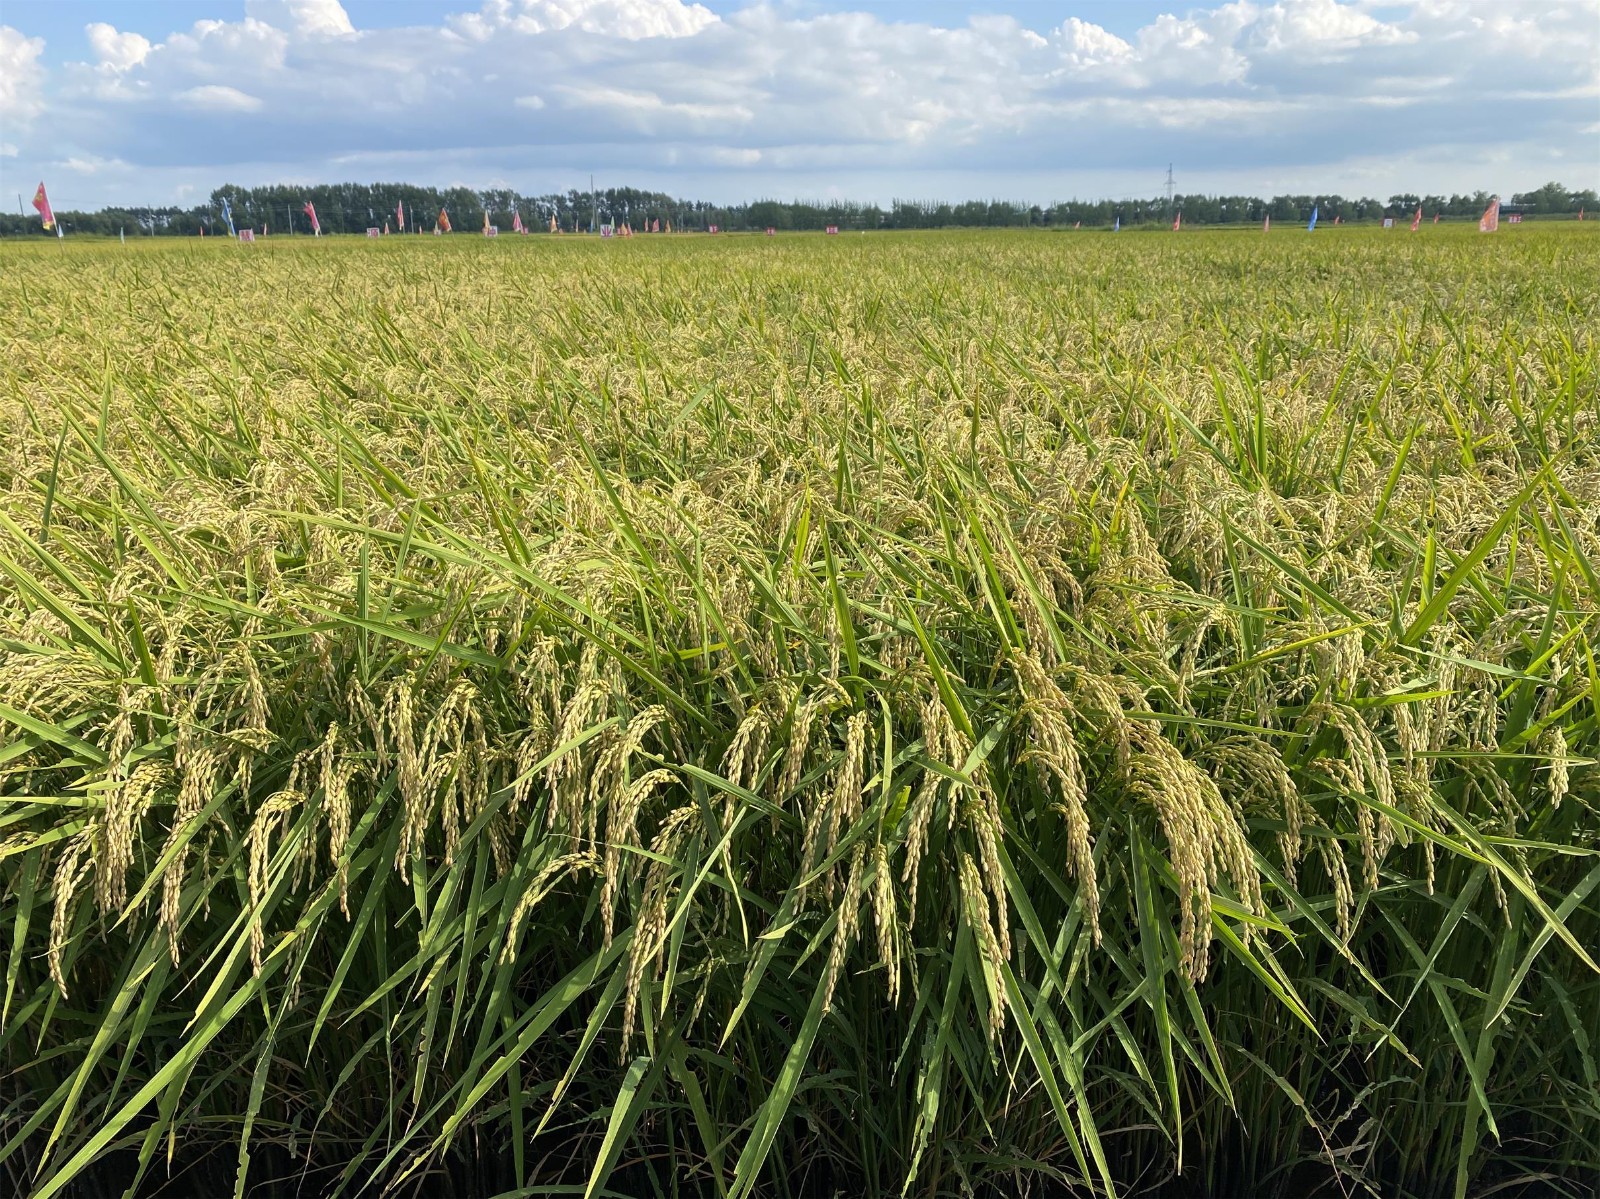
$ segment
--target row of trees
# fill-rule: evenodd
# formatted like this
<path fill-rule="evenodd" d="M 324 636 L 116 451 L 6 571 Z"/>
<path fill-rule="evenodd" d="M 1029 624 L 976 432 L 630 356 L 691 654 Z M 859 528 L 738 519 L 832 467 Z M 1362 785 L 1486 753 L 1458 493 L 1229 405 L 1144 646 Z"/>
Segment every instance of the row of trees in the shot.
<path fill-rule="evenodd" d="M 831 225 L 846 229 L 919 229 L 957 227 L 1100 227 L 1170 221 L 1176 209 L 1187 225 L 1258 224 L 1267 214 L 1282 222 L 1306 221 L 1315 206 L 1323 221 L 1368 222 L 1411 214 L 1420 205 L 1427 217 L 1476 218 L 1492 199 L 1486 191 L 1451 196 L 1396 194 L 1384 200 L 1326 195 L 1282 195 L 1271 198 L 1188 194 L 1167 198 L 1059 202 L 1044 206 L 997 200 L 959 202 L 896 200 L 887 206 L 841 202 L 759 200 L 735 205 L 719 205 L 626 187 L 525 196 L 510 190 L 438 189 L 404 184 L 341 184 L 308 186 L 220 187 L 198 207 L 113 207 L 90 213 L 67 211 L 57 213 L 69 233 L 190 236 L 223 229 L 222 206 L 226 198 L 237 226 L 309 234 L 312 226 L 302 207 L 308 200 L 315 206 L 324 233 L 355 234 L 373 226 L 397 228 L 396 207 L 403 204 L 408 230 L 431 230 L 441 210 L 448 213 L 454 229 L 474 233 L 485 221 L 507 229 L 515 212 L 534 231 L 547 229 L 553 216 L 562 231 L 588 230 L 599 225 L 628 223 L 637 229 L 657 220 L 676 229 L 819 230 Z M 1514 195 L 1508 206 L 1537 216 L 1600 211 L 1600 198 L 1593 189 L 1573 190 L 1553 181 L 1536 190 Z M 41 234 L 39 221 L 31 215 L 0 216 L 0 236 Z"/>

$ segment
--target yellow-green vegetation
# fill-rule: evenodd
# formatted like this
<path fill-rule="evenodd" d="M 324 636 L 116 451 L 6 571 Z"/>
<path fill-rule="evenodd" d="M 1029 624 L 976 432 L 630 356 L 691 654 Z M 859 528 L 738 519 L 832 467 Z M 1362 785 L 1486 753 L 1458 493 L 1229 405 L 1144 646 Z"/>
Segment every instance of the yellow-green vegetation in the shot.
<path fill-rule="evenodd" d="M 596 241 L 547 237 L 0 247 L 0 954 L 0 1183 L 12 1194 L 493 1195 L 1139 1194 L 1590 1195 L 1600 1175 L 1600 663 L 1600 235 L 1576 226 L 1502 231 L 933 235 Z"/>

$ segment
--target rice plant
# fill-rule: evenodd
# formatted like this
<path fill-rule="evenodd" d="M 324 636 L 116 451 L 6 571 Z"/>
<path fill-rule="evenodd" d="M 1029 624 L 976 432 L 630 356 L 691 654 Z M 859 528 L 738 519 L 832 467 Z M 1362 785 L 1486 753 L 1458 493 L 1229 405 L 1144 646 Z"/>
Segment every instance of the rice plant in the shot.
<path fill-rule="evenodd" d="M 10 1193 L 30 1195 L 1231 1195 L 1587 1195 L 1600 1186 L 1600 666 L 1600 239 L 1580 225 L 1497 234 L 912 235 L 837 239 L 522 239 L 3 247 L 0 310 L 0 1159 Z"/>

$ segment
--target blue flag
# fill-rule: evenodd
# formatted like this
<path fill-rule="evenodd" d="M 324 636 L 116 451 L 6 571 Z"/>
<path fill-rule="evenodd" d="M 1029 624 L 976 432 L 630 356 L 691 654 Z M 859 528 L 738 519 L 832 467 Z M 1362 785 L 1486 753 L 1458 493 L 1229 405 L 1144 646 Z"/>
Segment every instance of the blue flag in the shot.
<path fill-rule="evenodd" d="M 1120 215 L 1117 215 L 1114 222 L 1113 232 L 1120 232 Z"/>
<path fill-rule="evenodd" d="M 222 200 L 222 212 L 224 220 L 229 230 L 230 237 L 236 237 L 237 234 L 231 213 L 231 207 L 228 199 L 225 195 Z"/>
<path fill-rule="evenodd" d="M 1309 231 L 1314 231 L 1317 223 L 1318 212 L 1318 208 L 1315 204 L 1307 227 Z"/>

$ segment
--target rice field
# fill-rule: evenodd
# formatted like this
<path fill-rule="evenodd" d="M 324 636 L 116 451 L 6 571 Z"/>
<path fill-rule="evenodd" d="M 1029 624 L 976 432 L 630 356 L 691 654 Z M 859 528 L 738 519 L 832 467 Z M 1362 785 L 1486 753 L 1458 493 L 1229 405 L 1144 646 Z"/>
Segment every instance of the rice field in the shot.
<path fill-rule="evenodd" d="M 0 1188 L 15 1195 L 456 1196 L 1591 1196 L 1600 1180 L 1600 234 L 1570 225 L 1502 230 L 913 235 L 593 239 L 537 237 L 0 246 Z"/>

